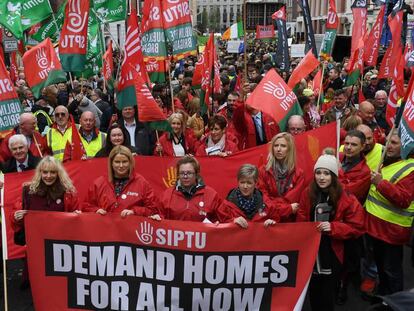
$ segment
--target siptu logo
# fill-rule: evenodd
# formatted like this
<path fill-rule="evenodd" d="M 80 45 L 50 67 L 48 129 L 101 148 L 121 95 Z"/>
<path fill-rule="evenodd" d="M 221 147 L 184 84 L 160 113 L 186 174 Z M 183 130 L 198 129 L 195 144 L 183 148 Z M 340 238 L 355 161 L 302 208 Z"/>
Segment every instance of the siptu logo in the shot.
<path fill-rule="evenodd" d="M 279 82 L 276 84 L 270 81 L 266 81 L 263 87 L 264 92 L 268 93 L 274 96 L 275 98 L 280 99 L 280 100 L 285 98 L 286 96 L 286 91 L 282 84 Z"/>
<path fill-rule="evenodd" d="M 68 15 L 68 22 L 67 26 L 68 30 L 72 32 L 77 33 L 81 32 L 84 28 L 86 24 L 87 20 L 87 12 L 84 12 L 82 17 L 81 6 L 81 0 L 72 0 Z"/>
<path fill-rule="evenodd" d="M 162 177 L 164 184 L 167 188 L 170 188 L 175 186 L 177 179 L 177 172 L 176 167 L 172 166 L 167 169 L 167 177 Z"/>
<path fill-rule="evenodd" d="M 140 224 L 140 233 L 137 229 L 136 232 L 136 234 L 139 240 L 140 241 L 144 244 L 151 244 L 153 240 L 153 232 L 154 230 L 151 224 L 146 221 L 144 221 L 144 222 Z"/>
<path fill-rule="evenodd" d="M 36 60 L 38 64 L 41 69 L 45 69 L 48 68 L 49 64 L 47 57 L 45 48 L 41 47 L 43 48 L 38 49 L 36 53 Z"/>

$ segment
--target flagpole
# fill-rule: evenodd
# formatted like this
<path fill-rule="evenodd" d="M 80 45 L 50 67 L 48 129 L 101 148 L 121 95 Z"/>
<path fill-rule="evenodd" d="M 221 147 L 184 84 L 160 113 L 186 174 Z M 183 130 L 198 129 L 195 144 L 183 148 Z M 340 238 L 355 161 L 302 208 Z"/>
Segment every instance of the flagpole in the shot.
<path fill-rule="evenodd" d="M 324 72 L 325 68 L 325 64 L 323 61 L 322 66 L 322 68 L 321 79 L 319 91 L 317 105 L 317 110 L 319 114 L 320 112 L 321 106 L 320 104 L 321 94 L 323 90 L 322 91 L 323 84 Z"/>
<path fill-rule="evenodd" d="M 41 158 L 43 158 L 43 155 L 39 147 L 39 145 L 37 141 L 36 136 L 37 135 L 33 134 L 33 139 L 35 143 L 37 149 Z"/>
<path fill-rule="evenodd" d="M 159 133 L 157 129 L 156 131 L 156 135 L 157 143 L 158 147 L 160 145 L 159 138 Z M 162 156 L 162 151 L 159 151 L 159 154 L 161 158 Z"/>
<path fill-rule="evenodd" d="M 0 183 L 3 183 L 3 185 L 0 190 L 0 200 L 1 216 L 3 221 L 1 222 L 2 238 L 3 271 L 4 301 L 4 311 L 8 311 L 8 297 L 7 276 L 7 259 L 7 237 L 5 223 L 6 220 L 5 213 L 3 206 L 4 201 L 4 174 L 0 174 Z"/>
<path fill-rule="evenodd" d="M 55 14 L 49 0 L 47 1 L 52 12 L 52 18 L 56 28 L 56 32 L 58 33 L 58 38 L 60 38 L 60 33 L 58 25 L 54 14 Z"/>
<path fill-rule="evenodd" d="M 243 21 L 244 39 L 244 73 L 245 71 L 244 83 L 247 82 L 247 31 L 246 26 L 247 12 L 247 7 L 246 0 L 243 0 Z M 245 100 L 244 98 L 243 100 Z"/>
<path fill-rule="evenodd" d="M 70 82 L 72 90 L 74 89 L 73 81 L 71 72 L 67 72 L 69 73 Z"/>
<path fill-rule="evenodd" d="M 170 88 L 171 98 L 172 108 L 172 112 L 175 113 L 174 98 L 173 90 L 171 82 L 171 69 L 170 62 L 168 60 L 163 62 L 167 65 L 168 69 L 169 82 Z"/>

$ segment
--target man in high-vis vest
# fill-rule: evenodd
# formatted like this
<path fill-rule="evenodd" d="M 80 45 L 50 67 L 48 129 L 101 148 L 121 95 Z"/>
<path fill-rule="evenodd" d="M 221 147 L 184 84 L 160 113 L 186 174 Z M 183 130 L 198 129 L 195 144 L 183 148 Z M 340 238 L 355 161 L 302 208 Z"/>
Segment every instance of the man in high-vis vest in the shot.
<path fill-rule="evenodd" d="M 360 131 L 365 135 L 366 139 L 364 153 L 367 164 L 371 171 L 377 170 L 379 164 L 381 160 L 382 153 L 384 148 L 384 146 L 378 143 L 377 144 L 374 138 L 373 132 L 370 127 L 364 124 L 363 124 L 356 126 L 356 130 Z"/>
<path fill-rule="evenodd" d="M 67 142 L 72 143 L 72 131 L 71 124 L 69 121 L 69 113 L 66 107 L 61 105 L 56 107 L 54 113 L 55 122 L 53 123 L 46 136 L 48 145 L 52 151 L 55 158 L 63 162 L 64 153 Z"/>
<path fill-rule="evenodd" d="M 414 213 L 414 205 L 413 201 L 414 197 L 414 158 L 409 158 L 406 160 L 401 159 L 400 153 L 401 149 L 401 142 L 396 130 L 391 135 L 383 165 L 379 173 L 373 171 L 371 174 L 371 187 L 365 205 L 367 214 L 366 219 L 366 229 L 373 242 L 373 248 L 375 261 L 377 265 L 379 278 L 378 295 L 384 295 L 391 294 L 403 290 L 403 245 L 409 242 Z"/>
<path fill-rule="evenodd" d="M 99 150 L 104 147 L 106 139 L 106 134 L 99 131 L 99 129 L 95 126 L 96 122 L 94 113 L 90 111 L 86 111 L 81 114 L 80 120 L 80 125 L 79 132 L 81 141 L 84 149 L 86 153 L 87 158 L 93 158 Z"/>

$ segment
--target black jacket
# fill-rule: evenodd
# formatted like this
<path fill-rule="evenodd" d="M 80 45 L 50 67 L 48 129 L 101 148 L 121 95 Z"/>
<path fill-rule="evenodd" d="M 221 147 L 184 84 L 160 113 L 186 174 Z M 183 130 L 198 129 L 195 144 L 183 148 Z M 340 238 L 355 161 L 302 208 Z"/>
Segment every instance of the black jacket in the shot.
<path fill-rule="evenodd" d="M 0 163 L 0 170 L 4 173 L 8 173 L 17 172 L 17 168 L 16 161 L 14 157 L 12 157 L 7 161 L 3 163 Z M 25 171 L 35 169 L 38 163 L 39 163 L 41 159 L 42 158 L 33 156 L 29 150 L 28 157 L 28 166 L 23 170 Z"/>
<path fill-rule="evenodd" d="M 126 134 L 126 140 L 125 144 L 130 146 L 133 139 L 135 143 L 135 147 L 137 154 L 142 155 L 153 155 L 153 151 L 155 147 L 155 142 L 156 140 L 155 135 L 153 130 L 151 130 L 148 123 L 143 123 L 136 120 L 136 126 L 135 133 L 134 137 L 130 137 L 129 133 L 125 127 L 123 118 L 118 119 L 118 124 L 122 127 Z"/>

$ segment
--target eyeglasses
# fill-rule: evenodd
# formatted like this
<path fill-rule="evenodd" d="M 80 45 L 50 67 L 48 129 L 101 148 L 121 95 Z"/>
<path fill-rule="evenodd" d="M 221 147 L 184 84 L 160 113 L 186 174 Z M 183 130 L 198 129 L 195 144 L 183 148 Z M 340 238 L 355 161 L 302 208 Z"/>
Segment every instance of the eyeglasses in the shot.
<path fill-rule="evenodd" d="M 179 172 L 179 176 L 182 177 L 193 177 L 195 174 L 195 172 Z"/>
<path fill-rule="evenodd" d="M 289 127 L 289 131 L 293 132 L 293 131 L 297 132 L 301 132 L 305 130 L 303 128 L 299 128 Z"/>
<path fill-rule="evenodd" d="M 54 113 L 55 117 L 65 117 L 66 115 L 66 113 L 55 113 L 55 115 Z"/>

